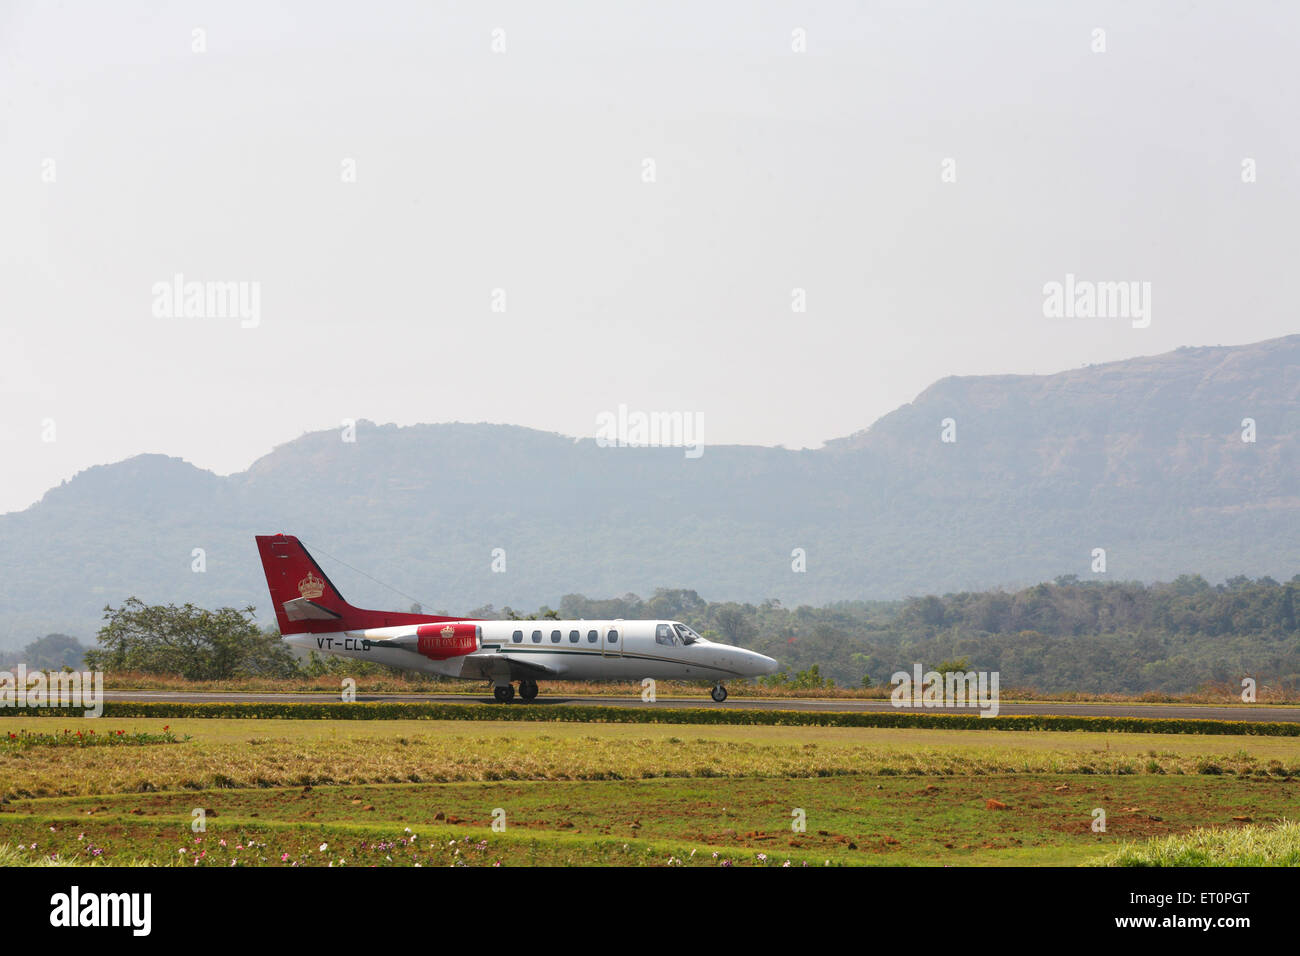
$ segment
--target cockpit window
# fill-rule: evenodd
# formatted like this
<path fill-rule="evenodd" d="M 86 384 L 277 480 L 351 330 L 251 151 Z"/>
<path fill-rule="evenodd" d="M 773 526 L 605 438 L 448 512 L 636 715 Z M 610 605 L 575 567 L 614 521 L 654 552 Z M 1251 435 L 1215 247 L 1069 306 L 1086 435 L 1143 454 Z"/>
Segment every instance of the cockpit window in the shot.
<path fill-rule="evenodd" d="M 686 625 L 678 623 L 673 624 L 682 643 L 688 645 L 703 640 L 699 635 Z"/>
<path fill-rule="evenodd" d="M 657 624 L 655 638 L 657 643 L 663 645 L 677 645 L 679 641 L 678 637 L 672 626 L 666 623 Z"/>

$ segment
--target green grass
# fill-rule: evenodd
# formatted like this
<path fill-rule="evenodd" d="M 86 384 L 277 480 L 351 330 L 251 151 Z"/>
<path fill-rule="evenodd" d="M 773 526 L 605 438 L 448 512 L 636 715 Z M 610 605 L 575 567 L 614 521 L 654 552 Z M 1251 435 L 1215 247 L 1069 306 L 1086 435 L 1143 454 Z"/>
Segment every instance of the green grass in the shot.
<path fill-rule="evenodd" d="M 1250 826 L 1233 829 L 1221 828 L 1196 828 L 1188 833 L 1151 839 L 1138 843 L 1126 843 L 1095 861 L 1096 865 L 1126 867 L 1211 867 L 1300 866 L 1300 822 L 1285 820 L 1270 826 Z"/>
<path fill-rule="evenodd" d="M 76 729 L 65 727 L 59 732 L 33 731 L 25 728 L 0 734 L 0 751 L 49 747 L 82 748 L 96 746 L 145 746 L 183 742 L 168 730 L 157 733 L 136 731 L 129 734 L 120 728 L 110 732 L 100 733 L 92 729 Z"/>
<path fill-rule="evenodd" d="M 1208 821 L 1234 827 L 1233 816 L 1274 819 L 1294 808 L 1295 785 L 1214 778 L 1040 776 L 965 778 L 662 779 L 638 781 L 403 784 L 156 793 L 14 801 L 0 815 L 0 842 L 22 845 L 31 857 L 88 858 L 97 848 L 106 862 L 138 859 L 160 864 L 187 863 L 206 850 L 201 864 L 325 865 L 364 861 L 398 865 L 465 863 L 596 865 L 614 862 L 773 864 L 963 865 L 1078 864 L 1125 842 L 1188 831 Z M 1093 833 L 1091 812 L 1099 806 L 1107 811 L 1107 833 Z M 195 809 L 204 809 L 205 832 L 192 832 Z M 797 809 L 803 812 L 804 831 L 792 829 Z M 375 844 L 390 844 L 387 855 L 375 856 Z M 506 825 L 503 833 L 491 829 L 498 817 Z M 991 799 L 1006 809 L 989 809 Z"/>
<path fill-rule="evenodd" d="M 0 749 L 0 799 L 88 794 L 345 784 L 533 780 L 636 780 L 662 778 L 889 776 L 977 777 L 993 774 L 1039 774 L 1221 776 L 1284 780 L 1300 776 L 1300 740 L 1292 738 L 1077 733 L 1028 734 L 1024 732 L 881 728 L 707 726 L 483 722 L 394 721 L 108 720 L 97 721 L 103 734 L 172 734 L 193 739 L 166 746 Z M 32 725 L 28 718 L 0 718 L 0 737 Z"/>
<path fill-rule="evenodd" d="M 24 846 L 0 844 L 0 867 L 78 867 L 107 865 L 107 861 L 93 857 L 83 852 L 75 853 L 65 857 L 55 853 L 37 853 Z M 113 866 L 149 866 L 147 861 L 119 859 L 111 861 Z"/>
<path fill-rule="evenodd" d="M 0 751 L 0 844 L 10 848 L 0 863 L 48 860 L 179 865 L 217 865 L 592 865 L 625 864 L 684 865 L 942 865 L 1075 864 L 1154 838 L 1181 836 L 1205 826 L 1235 828 L 1293 816 L 1300 779 L 1300 739 L 1285 738 L 905 728 L 475 722 L 416 720 L 358 721 L 105 718 L 95 723 L 102 733 L 175 734 L 181 742 L 159 746 L 23 748 Z M 33 726 L 29 717 L 0 717 L 0 736 Z M 194 809 L 206 810 L 206 833 L 191 832 Z M 1107 832 L 1090 829 L 1096 808 L 1106 810 Z M 504 810 L 505 832 L 492 830 L 495 809 Z M 805 831 L 791 829 L 796 809 L 806 815 Z"/>
<path fill-rule="evenodd" d="M 861 712 L 798 711 L 778 709 L 686 708 L 655 709 L 554 703 L 536 706 L 486 706 L 474 703 L 408 702 L 143 702 L 114 700 L 104 703 L 103 716 L 109 719 L 144 717 L 166 718 L 261 719 L 322 719 L 356 721 L 409 719 L 535 723 L 597 723 L 827 727 L 932 728 L 987 731 L 1014 730 L 1028 733 L 1090 731 L 1116 733 L 1300 737 L 1300 722 L 1096 716 L 1040 715 L 994 716 L 897 710 Z M 64 721 L 81 719 L 83 711 L 29 708 L 14 715 L 29 720 Z"/>

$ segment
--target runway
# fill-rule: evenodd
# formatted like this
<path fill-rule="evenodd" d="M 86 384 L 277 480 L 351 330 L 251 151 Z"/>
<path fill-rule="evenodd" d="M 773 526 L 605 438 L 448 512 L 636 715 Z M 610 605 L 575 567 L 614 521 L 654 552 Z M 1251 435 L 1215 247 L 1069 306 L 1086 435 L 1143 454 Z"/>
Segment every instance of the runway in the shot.
<path fill-rule="evenodd" d="M 631 696 L 542 695 L 533 701 L 498 704 L 489 695 L 433 694 L 357 694 L 357 702 L 448 703 L 473 706 L 545 708 L 549 705 L 604 706 L 669 709 L 707 708 L 843 712 L 956 713 L 980 713 L 974 708 L 896 709 L 889 700 L 793 698 L 753 698 L 733 697 L 719 705 L 706 696 L 661 698 L 651 703 Z M 998 712 L 1003 716 L 1043 715 L 1133 717 L 1283 722 L 1300 722 L 1300 707 L 1275 705 L 1224 705 L 1119 703 L 1025 702 L 1003 701 Z M 104 692 L 105 701 L 228 703 L 336 703 L 341 700 L 337 694 L 311 693 L 182 692 L 117 690 Z"/>

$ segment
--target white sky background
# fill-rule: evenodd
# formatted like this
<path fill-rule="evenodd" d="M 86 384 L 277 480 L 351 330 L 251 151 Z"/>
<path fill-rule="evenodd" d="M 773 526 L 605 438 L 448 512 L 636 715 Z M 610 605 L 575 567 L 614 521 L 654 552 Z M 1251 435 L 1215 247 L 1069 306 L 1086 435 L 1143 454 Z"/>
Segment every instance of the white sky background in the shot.
<path fill-rule="evenodd" d="M 725 3 L 95 3 L 0 3 L 0 511 L 24 508 L 78 469 L 148 451 L 177 455 L 223 474 L 242 469 L 274 445 L 350 417 L 396 422 L 495 421 L 592 436 L 598 412 L 618 408 L 701 412 L 706 442 L 814 446 L 862 428 L 946 374 L 1042 373 L 1188 345 L 1242 343 L 1296 332 L 1300 9 L 1284 3 L 945 4 Z M 1044 319 L 1042 286 L 1070 271 L 1082 278 L 1152 282 L 1152 322 Z M 261 326 L 242 330 L 237 319 L 155 319 L 150 288 L 180 272 L 190 279 L 261 283 Z M 808 313 L 791 314 L 792 288 L 807 289 Z M 1242 158 L 1258 161 L 1258 183 L 1241 182 Z M 793 29 L 807 30 L 808 53 L 790 52 Z M 343 158 L 357 160 L 357 183 L 340 182 Z M 509 296 L 504 316 L 489 310 L 495 287 Z M 1106 53 L 1091 53 L 1093 27 L 1106 29 Z M 940 182 L 944 158 L 956 159 L 957 183 Z M 207 53 L 191 53 L 193 28 L 206 30 Z M 492 53 L 492 29 L 504 29 L 508 52 Z M 656 160 L 658 182 L 641 181 L 645 157 Z M 55 419 L 57 441 L 41 441 L 45 418 Z M 42 182 L 42 162 L 54 159 L 57 182 Z"/>

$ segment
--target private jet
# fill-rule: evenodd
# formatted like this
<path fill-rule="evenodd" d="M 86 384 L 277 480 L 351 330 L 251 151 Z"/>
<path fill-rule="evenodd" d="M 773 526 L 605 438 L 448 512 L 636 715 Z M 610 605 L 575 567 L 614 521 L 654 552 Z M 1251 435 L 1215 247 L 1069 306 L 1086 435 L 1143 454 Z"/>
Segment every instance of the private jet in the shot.
<path fill-rule="evenodd" d="M 525 702 L 537 698 L 540 680 L 640 680 L 645 678 L 713 681 L 711 698 L 719 704 L 727 698 L 725 680 L 751 678 L 776 672 L 777 661 L 752 651 L 707 640 L 686 624 L 665 620 L 490 620 L 359 609 L 348 604 L 296 537 L 282 534 L 255 536 L 281 636 L 287 643 L 303 650 L 336 655 L 448 677 L 491 682 L 496 702 L 509 703 L 518 694 Z"/>

